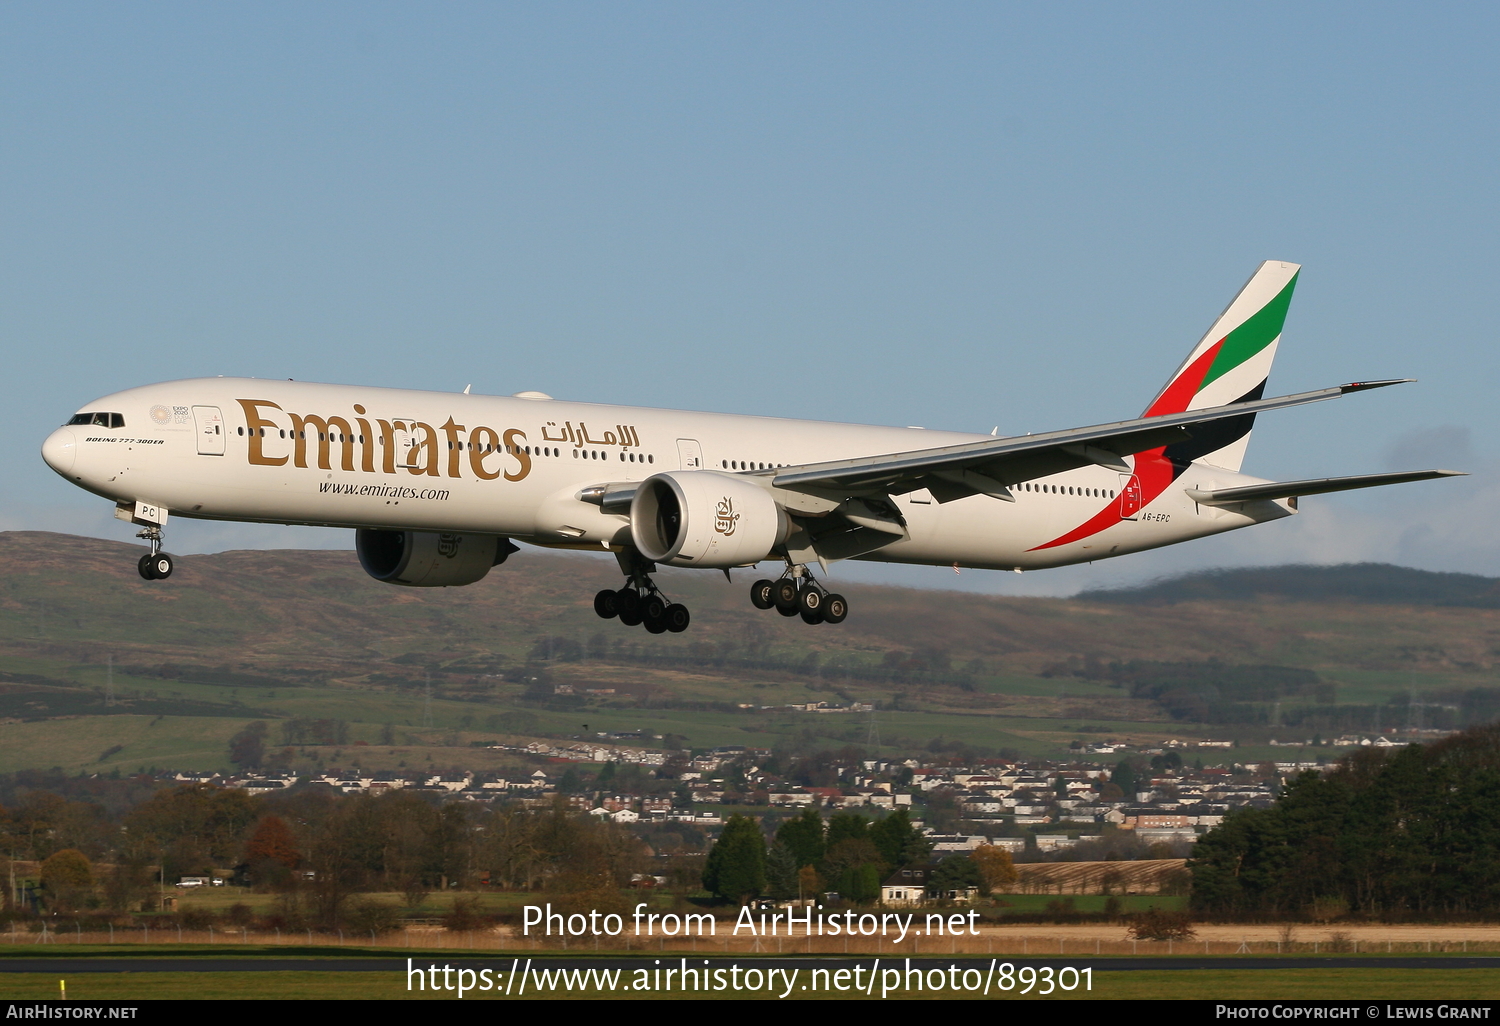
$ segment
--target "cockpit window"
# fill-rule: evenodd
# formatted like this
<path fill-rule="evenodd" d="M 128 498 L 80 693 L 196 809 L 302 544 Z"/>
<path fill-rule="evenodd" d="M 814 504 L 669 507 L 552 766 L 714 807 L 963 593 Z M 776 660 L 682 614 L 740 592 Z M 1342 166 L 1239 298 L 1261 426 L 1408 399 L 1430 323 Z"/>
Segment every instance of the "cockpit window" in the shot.
<path fill-rule="evenodd" d="M 67 426 L 98 426 L 110 428 L 117 428 L 125 426 L 125 421 L 123 415 L 119 413 L 101 412 L 87 412 L 76 414 L 67 422 Z"/>

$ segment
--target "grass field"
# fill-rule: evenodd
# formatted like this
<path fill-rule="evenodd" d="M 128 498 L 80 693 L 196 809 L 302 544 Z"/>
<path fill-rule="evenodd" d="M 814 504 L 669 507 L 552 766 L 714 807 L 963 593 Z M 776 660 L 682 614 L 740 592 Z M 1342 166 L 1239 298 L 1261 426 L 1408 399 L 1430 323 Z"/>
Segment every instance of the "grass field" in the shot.
<path fill-rule="evenodd" d="M 131 772 L 149 767 L 229 772 L 228 739 L 250 721 L 249 717 L 139 716 L 124 714 L 0 723 L 0 771 L 58 767 L 69 773 Z M 461 763 L 467 768 L 485 772 L 514 762 L 514 757 L 487 753 L 471 743 L 500 740 L 505 736 L 476 727 L 488 716 L 516 708 L 498 703 L 432 702 L 434 729 L 410 726 L 421 719 L 421 703 L 385 693 L 347 689 L 289 689 L 258 701 L 283 715 L 350 720 L 348 746 L 308 748 L 308 752 L 332 765 L 395 768 L 402 760 L 412 769 Z M 868 716 L 594 708 L 565 712 L 532 709 L 540 735 L 580 735 L 586 722 L 592 731 L 631 731 L 648 727 L 653 733 L 682 735 L 693 748 L 732 745 L 773 748 L 790 736 L 811 730 L 831 743 L 865 745 L 871 733 Z M 1154 742 L 1194 734 L 1165 724 L 1073 719 L 1057 720 L 987 714 L 888 711 L 877 714 L 877 728 L 890 753 L 925 744 L 934 737 L 990 748 L 1010 747 L 1032 757 L 1064 757 L 1073 738 L 1105 735 Z M 378 744 L 386 723 L 394 724 L 400 744 L 389 746 Z M 271 721 L 271 745 L 279 741 L 276 722 Z M 120 750 L 100 757 L 116 745 Z"/>
<path fill-rule="evenodd" d="M 1094 972 L 1091 988 L 1038 996 L 991 990 L 992 1000 L 1221 1000 L 1344 999 L 1359 1002 L 1410 999 L 1449 1000 L 1487 1000 L 1500 998 L 1500 973 L 1472 969 L 1319 969 L 1205 970 Z M 67 996 L 72 1001 L 313 999 L 333 1000 L 459 1000 L 455 992 L 407 991 L 403 961 L 387 973 L 329 972 L 76 973 L 67 979 Z M 779 993 L 758 992 L 690 993 L 675 991 L 600 990 L 596 988 L 530 993 L 526 997 L 557 1000 L 598 999 L 779 999 Z M 0 973 L 0 1000 L 36 1000 L 58 997 L 60 980 L 56 974 Z M 973 999 L 972 991 L 894 991 L 891 998 Z M 851 999 L 852 992 L 800 991 L 795 981 L 789 999 Z M 517 1000 L 492 991 L 467 994 L 465 1001 Z M 509 971 L 508 960 L 498 960 L 495 970 Z M 621 983 L 630 981 L 631 974 L 621 974 Z"/>

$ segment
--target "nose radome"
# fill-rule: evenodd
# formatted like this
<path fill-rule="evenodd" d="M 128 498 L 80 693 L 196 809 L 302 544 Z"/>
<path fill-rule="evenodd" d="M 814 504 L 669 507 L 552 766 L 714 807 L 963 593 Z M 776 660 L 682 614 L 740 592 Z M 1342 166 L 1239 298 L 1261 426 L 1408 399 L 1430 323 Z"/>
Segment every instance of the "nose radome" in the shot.
<path fill-rule="evenodd" d="M 70 474 L 73 468 L 77 451 L 77 440 L 74 432 L 66 427 L 55 430 L 46 440 L 41 449 L 43 458 L 48 465 L 59 474 L 66 476 Z"/>

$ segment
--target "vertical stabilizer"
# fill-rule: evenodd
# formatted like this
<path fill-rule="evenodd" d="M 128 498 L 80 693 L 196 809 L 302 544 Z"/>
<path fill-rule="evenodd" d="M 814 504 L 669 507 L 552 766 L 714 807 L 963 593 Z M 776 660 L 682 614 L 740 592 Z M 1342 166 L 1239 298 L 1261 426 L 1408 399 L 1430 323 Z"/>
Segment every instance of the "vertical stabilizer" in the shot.
<path fill-rule="evenodd" d="M 1171 379 L 1146 409 L 1144 416 L 1162 415 L 1262 398 L 1301 265 L 1279 261 L 1264 262 L 1195 347 Z M 1196 431 L 1193 439 L 1170 447 L 1162 454 L 1174 462 L 1204 462 L 1233 471 L 1239 471 L 1255 417 L 1249 416 L 1221 421 Z"/>

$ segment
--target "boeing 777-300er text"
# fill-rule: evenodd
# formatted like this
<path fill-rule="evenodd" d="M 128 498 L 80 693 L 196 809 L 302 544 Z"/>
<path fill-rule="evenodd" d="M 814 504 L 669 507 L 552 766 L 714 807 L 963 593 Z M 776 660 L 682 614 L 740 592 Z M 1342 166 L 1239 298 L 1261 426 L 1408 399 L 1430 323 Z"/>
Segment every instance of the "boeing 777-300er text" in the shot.
<path fill-rule="evenodd" d="M 1086 562 L 1167 545 L 1293 515 L 1299 496 L 1449 476 L 1442 469 L 1275 483 L 1239 471 L 1256 414 L 1398 383 L 1372 380 L 1268 399 L 1262 397 L 1299 270 L 1295 263 L 1264 262 L 1138 419 L 1016 437 L 574 403 L 531 391 L 503 397 L 225 377 L 176 381 L 121 391 L 88 404 L 43 443 L 44 460 L 72 483 L 116 502 L 116 516 L 139 525 L 151 551 L 138 564 L 143 578 L 169 578 L 174 559 L 161 549 L 167 516 L 354 528 L 359 563 L 377 581 L 420 588 L 473 584 L 517 549 L 510 539 L 553 548 L 608 550 L 617 558 L 626 583 L 595 597 L 597 614 L 656 632 L 685 630 L 690 612 L 665 598 L 651 576 L 658 565 L 725 571 L 774 559 L 785 570 L 752 586 L 752 603 L 810 623 L 843 621 L 848 603 L 813 577 L 810 568 L 848 559 L 1021 571 Z"/>

